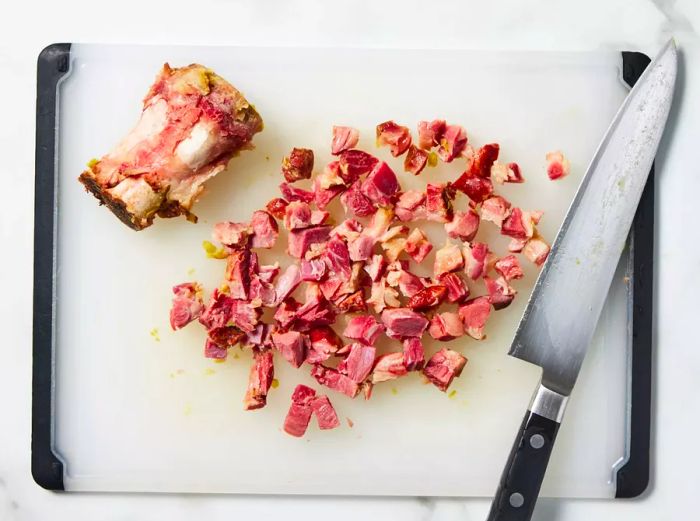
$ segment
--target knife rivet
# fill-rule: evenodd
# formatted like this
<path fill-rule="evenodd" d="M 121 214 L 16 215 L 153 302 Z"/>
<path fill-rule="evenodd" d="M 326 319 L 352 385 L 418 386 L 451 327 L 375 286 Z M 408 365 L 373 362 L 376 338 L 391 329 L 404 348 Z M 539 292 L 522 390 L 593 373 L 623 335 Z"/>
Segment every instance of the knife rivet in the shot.
<path fill-rule="evenodd" d="M 509 502 L 512 507 L 517 508 L 521 507 L 524 503 L 524 496 L 521 494 L 516 492 L 511 494 L 509 498 Z"/>
<path fill-rule="evenodd" d="M 535 449 L 539 449 L 543 447 L 545 443 L 545 440 L 543 436 L 539 434 L 535 434 L 529 439 L 531 447 Z"/>

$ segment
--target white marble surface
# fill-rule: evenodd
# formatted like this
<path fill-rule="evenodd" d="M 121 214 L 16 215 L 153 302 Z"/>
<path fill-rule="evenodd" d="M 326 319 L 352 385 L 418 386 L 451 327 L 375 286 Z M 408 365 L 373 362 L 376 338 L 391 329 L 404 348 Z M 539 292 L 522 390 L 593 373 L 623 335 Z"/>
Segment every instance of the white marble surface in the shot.
<path fill-rule="evenodd" d="M 35 76 L 35 58 L 43 46 L 56 41 L 162 43 L 306 45 L 338 45 L 453 48 L 550 49 L 633 48 L 652 53 L 672 34 L 682 48 L 682 66 L 676 106 L 658 160 L 655 330 L 656 366 L 655 376 L 652 483 L 644 497 L 630 501 L 540 501 L 535 519 L 586 520 L 645 520 L 694 518 L 698 479 L 697 431 L 700 426 L 700 388 L 694 383 L 700 370 L 700 343 L 696 336 L 699 251 L 694 214 L 699 186 L 697 133 L 700 129 L 700 51 L 695 29 L 700 23 L 700 6 L 696 0 L 590 0 L 586 2 L 518 1 L 483 2 L 427 1 L 235 1 L 213 0 L 153 2 L 123 0 L 112 2 L 14 2 L 4 5 L 0 23 L 0 135 L 0 175 L 6 191 L 0 211 L 0 242 L 3 255 L 0 284 L 4 291 L 0 311 L 0 521 L 42 520 L 241 519 L 322 519 L 483 520 L 489 505 L 487 500 L 401 499 L 74 494 L 53 494 L 34 485 L 29 470 L 30 455 L 32 228 Z"/>

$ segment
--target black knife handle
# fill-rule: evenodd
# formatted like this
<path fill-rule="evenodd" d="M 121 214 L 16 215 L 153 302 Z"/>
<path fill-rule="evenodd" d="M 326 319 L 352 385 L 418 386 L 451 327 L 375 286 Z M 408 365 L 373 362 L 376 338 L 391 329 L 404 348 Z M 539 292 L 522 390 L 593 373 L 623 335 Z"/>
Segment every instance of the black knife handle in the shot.
<path fill-rule="evenodd" d="M 488 517 L 488 521 L 530 521 L 533 512 L 559 427 L 559 423 L 528 410 L 522 423 L 505 467 Z"/>

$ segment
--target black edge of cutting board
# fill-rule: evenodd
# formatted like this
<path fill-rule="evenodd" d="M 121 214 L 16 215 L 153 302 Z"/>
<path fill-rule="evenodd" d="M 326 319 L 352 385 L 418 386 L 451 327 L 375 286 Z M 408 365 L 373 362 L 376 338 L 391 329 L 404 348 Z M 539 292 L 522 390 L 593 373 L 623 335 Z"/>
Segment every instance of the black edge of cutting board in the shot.
<path fill-rule="evenodd" d="M 37 66 L 37 103 L 36 126 L 34 262 L 32 411 L 31 470 L 35 482 L 46 489 L 57 491 L 64 490 L 63 477 L 63 464 L 53 450 L 53 373 L 54 361 L 53 338 L 54 301 L 55 199 L 57 164 L 57 87 L 59 82 L 69 71 L 71 44 L 58 43 L 47 46 L 39 55 Z M 631 414 L 629 427 L 628 460 L 617 471 L 616 498 L 631 498 L 640 495 L 646 488 L 649 481 L 651 402 L 651 377 L 652 365 L 651 322 L 653 299 L 654 196 L 654 172 L 653 166 L 633 223 L 630 243 L 633 266 L 633 289 L 631 385 Z M 650 61 L 646 55 L 634 52 L 623 52 L 623 79 L 632 88 Z"/>

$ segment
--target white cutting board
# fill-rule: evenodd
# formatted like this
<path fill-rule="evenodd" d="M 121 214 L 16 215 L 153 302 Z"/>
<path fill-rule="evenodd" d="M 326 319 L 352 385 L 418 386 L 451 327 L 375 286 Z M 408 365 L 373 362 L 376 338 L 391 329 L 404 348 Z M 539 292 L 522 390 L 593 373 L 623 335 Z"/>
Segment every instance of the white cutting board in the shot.
<path fill-rule="evenodd" d="M 370 402 L 330 393 L 343 424 L 336 431 L 320 432 L 313 424 L 303 439 L 292 438 L 280 431 L 293 387 L 300 382 L 319 388 L 306 369 L 296 370 L 278 358 L 276 366 L 277 389 L 272 390 L 266 408 L 251 413 L 241 410 L 251 356 L 244 352 L 220 365 L 203 357 L 204 332 L 196 324 L 174 334 L 168 328 L 170 287 L 179 282 L 197 278 L 211 289 L 222 279 L 223 262 L 206 259 L 200 244 L 218 219 L 243 220 L 276 194 L 281 157 L 294 145 L 315 148 L 318 166 L 328 162 L 331 125 L 348 124 L 361 129 L 361 146 L 372 151 L 375 124 L 391 118 L 414 128 L 418 120 L 440 117 L 465 125 L 473 145 L 499 141 L 503 159 L 520 163 L 528 183 L 502 188 L 501 192 L 519 206 L 546 211 L 539 230 L 551 242 L 596 145 L 627 91 L 619 79 L 620 56 L 616 53 L 560 54 L 334 49 L 270 49 L 190 47 L 114 47 L 73 45 L 70 75 L 59 86 L 59 140 L 55 430 L 55 449 L 65 463 L 65 489 L 70 490 L 485 496 L 493 494 L 515 433 L 538 380 L 539 370 L 505 355 L 537 271 L 530 265 L 513 306 L 492 316 L 485 342 L 461 339 L 453 344 L 470 359 L 451 397 L 423 384 L 418 374 L 377 386 Z M 196 226 L 181 219 L 159 220 L 153 227 L 136 234 L 84 192 L 76 179 L 88 160 L 103 154 L 137 121 L 142 98 L 165 60 L 176 66 L 201 61 L 240 88 L 263 116 L 266 130 L 255 138 L 256 151 L 244 153 L 208 185 L 209 192 L 194 209 L 201 219 Z M 542 490 L 544 496 L 613 497 L 613 465 L 623 456 L 625 441 L 627 328 L 627 289 L 620 270 L 563 425 Z M 571 160 L 572 176 L 554 184 L 544 174 L 544 153 L 561 148 Z M 456 176 L 457 166 L 427 170 L 417 179 L 401 173 L 403 186 L 421 186 L 428 180 Z M 159 342 L 149 333 L 156 327 Z M 495 241 L 504 252 L 505 240 Z"/>

